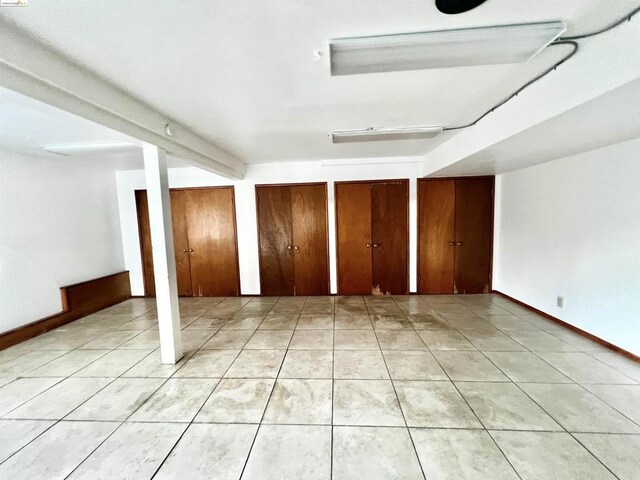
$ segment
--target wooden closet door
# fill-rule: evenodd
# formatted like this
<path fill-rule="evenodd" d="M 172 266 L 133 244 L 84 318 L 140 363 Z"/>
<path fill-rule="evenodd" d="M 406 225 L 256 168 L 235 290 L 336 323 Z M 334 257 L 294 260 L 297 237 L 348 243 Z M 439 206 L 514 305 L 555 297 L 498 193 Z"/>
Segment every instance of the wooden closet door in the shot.
<path fill-rule="evenodd" d="M 189 189 L 181 191 L 185 199 L 185 214 L 188 231 L 188 239 L 191 274 L 192 291 L 194 296 L 234 296 L 239 294 L 239 282 L 235 217 L 234 195 L 232 186 L 222 188 L 198 189 Z"/>
<path fill-rule="evenodd" d="M 170 196 L 172 215 L 172 226 L 174 241 L 174 251 L 176 262 L 177 284 L 178 294 L 182 296 L 192 296 L 186 224 L 184 218 L 184 197 L 177 191 L 171 190 Z M 153 261 L 147 194 L 144 190 L 135 191 L 136 197 L 137 211 L 145 291 L 145 296 L 155 296 L 155 285 Z"/>
<path fill-rule="evenodd" d="M 370 294 L 372 287 L 371 206 L 371 183 L 336 183 L 335 188 L 337 234 L 338 294 L 345 295 Z"/>
<path fill-rule="evenodd" d="M 292 230 L 294 250 L 294 279 L 296 295 L 328 295 L 328 255 L 327 232 L 326 184 L 320 185 L 303 185 L 291 187 Z"/>
<path fill-rule="evenodd" d="M 261 289 L 261 295 L 294 295 L 294 264 L 292 224 L 291 188 L 278 186 L 264 186 L 256 188 L 259 240 Z"/>
<path fill-rule="evenodd" d="M 419 215 L 418 235 L 419 249 L 419 292 L 429 294 L 449 294 L 454 292 L 455 220 L 455 212 L 456 184 L 454 179 L 446 179 L 444 180 L 427 180 L 419 181 L 418 186 L 419 205 L 418 209 Z"/>
<path fill-rule="evenodd" d="M 178 296 L 193 296 L 191 272 L 187 224 L 186 221 L 186 198 L 184 191 L 176 190 L 170 190 L 170 198 L 172 217 L 172 225 L 177 282 Z"/>
<path fill-rule="evenodd" d="M 408 182 L 391 182 L 389 183 L 374 183 L 372 187 L 372 241 L 373 253 L 372 282 L 374 286 L 378 285 L 383 293 L 408 294 L 407 275 L 408 245 Z"/>
<path fill-rule="evenodd" d="M 493 199 L 494 177 L 479 177 L 477 178 L 462 178 L 456 179 L 455 234 L 456 243 L 455 254 L 455 285 L 456 293 L 489 293 L 490 287 L 493 218 Z"/>

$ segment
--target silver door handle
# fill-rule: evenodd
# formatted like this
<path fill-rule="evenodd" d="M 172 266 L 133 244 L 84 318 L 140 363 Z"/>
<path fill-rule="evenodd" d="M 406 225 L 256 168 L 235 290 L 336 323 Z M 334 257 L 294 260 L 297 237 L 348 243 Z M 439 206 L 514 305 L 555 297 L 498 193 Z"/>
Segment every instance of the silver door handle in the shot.
<path fill-rule="evenodd" d="M 374 247 L 372 248 L 378 248 L 379 245 L 374 243 L 372 246 Z"/>
<path fill-rule="evenodd" d="M 191 248 L 189 248 L 189 252 L 193 252 L 194 250 Z"/>
<path fill-rule="evenodd" d="M 291 245 L 287 245 L 287 250 L 292 250 L 292 246 Z"/>
<path fill-rule="evenodd" d="M 371 248 L 371 244 L 370 243 L 366 243 L 365 246 L 367 248 Z"/>
<path fill-rule="evenodd" d="M 294 246 L 294 250 L 299 250 L 299 247 L 298 246 Z"/>
<path fill-rule="evenodd" d="M 449 244 L 447 245 L 454 246 L 455 246 L 456 243 L 451 241 L 447 243 Z"/>

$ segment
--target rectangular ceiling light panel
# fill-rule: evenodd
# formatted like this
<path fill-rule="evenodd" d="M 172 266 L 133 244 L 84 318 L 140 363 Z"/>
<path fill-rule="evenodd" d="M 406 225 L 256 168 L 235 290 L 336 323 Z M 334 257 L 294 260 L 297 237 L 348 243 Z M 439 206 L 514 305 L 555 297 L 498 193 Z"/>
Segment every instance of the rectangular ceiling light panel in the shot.
<path fill-rule="evenodd" d="M 405 127 L 401 128 L 383 128 L 359 130 L 337 131 L 332 133 L 332 141 L 334 144 L 339 143 L 367 142 L 374 141 L 406 140 L 432 138 L 443 131 L 443 127 Z"/>
<path fill-rule="evenodd" d="M 560 21 L 439 31 L 336 39 L 330 40 L 331 75 L 344 75 L 480 65 L 517 63 L 527 61 L 564 33 L 567 24 Z"/>

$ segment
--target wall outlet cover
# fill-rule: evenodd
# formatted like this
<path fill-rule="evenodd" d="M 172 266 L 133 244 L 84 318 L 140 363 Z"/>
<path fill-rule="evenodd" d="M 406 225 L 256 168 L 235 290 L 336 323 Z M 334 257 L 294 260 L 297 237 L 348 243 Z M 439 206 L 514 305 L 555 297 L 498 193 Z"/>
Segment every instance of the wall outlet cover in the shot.
<path fill-rule="evenodd" d="M 564 297 L 558 295 L 557 298 L 557 305 L 559 308 L 563 308 L 564 306 Z"/>

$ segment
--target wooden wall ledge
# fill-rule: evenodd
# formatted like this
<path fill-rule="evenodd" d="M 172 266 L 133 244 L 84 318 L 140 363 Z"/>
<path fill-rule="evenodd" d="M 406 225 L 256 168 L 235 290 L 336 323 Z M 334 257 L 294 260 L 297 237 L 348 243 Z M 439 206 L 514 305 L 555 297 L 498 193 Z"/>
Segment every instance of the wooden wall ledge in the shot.
<path fill-rule="evenodd" d="M 0 334 L 0 350 L 7 348 L 88 315 L 131 298 L 130 280 L 128 270 L 68 286 L 60 287 L 63 311 L 28 324 Z"/>

